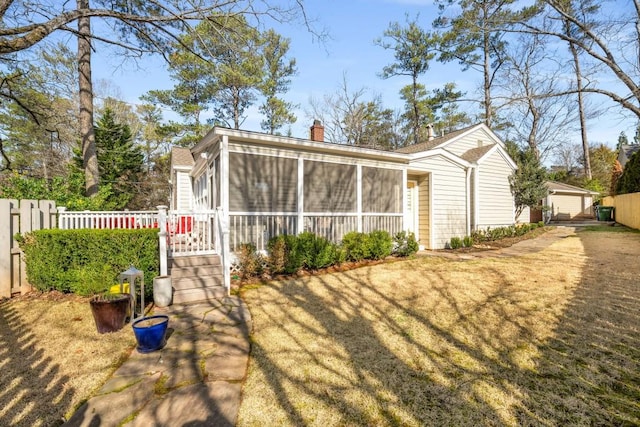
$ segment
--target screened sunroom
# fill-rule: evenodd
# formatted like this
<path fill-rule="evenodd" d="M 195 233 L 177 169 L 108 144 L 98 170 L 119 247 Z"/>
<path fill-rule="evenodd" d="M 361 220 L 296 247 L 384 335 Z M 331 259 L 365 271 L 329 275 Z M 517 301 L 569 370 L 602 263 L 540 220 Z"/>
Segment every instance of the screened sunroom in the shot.
<path fill-rule="evenodd" d="M 381 151 L 225 129 L 216 128 L 193 150 L 207 160 L 207 166 L 193 175 L 193 182 L 197 183 L 196 196 L 200 208 L 209 209 L 219 208 L 227 216 L 230 247 L 232 251 L 243 243 L 253 243 L 258 250 L 265 250 L 270 238 L 283 234 L 298 234 L 306 230 L 338 242 L 350 231 L 386 230 L 392 234 L 405 229 L 404 208 L 406 201 L 406 156 Z"/>

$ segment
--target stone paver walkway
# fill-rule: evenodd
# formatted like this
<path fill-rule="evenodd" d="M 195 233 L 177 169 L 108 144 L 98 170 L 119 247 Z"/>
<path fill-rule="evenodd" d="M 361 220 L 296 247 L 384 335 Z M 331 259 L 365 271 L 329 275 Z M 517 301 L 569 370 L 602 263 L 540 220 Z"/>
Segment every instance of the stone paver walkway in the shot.
<path fill-rule="evenodd" d="M 249 336 L 251 329 L 251 319 L 249 311 L 243 301 L 236 297 L 228 297 L 223 300 L 213 302 L 156 308 L 154 314 L 169 314 L 169 324 L 167 344 L 163 349 L 147 354 L 140 354 L 135 350 L 98 393 L 80 408 L 65 425 L 76 426 L 234 426 L 236 420 L 241 397 L 242 382 L 245 378 L 250 347 Z"/>

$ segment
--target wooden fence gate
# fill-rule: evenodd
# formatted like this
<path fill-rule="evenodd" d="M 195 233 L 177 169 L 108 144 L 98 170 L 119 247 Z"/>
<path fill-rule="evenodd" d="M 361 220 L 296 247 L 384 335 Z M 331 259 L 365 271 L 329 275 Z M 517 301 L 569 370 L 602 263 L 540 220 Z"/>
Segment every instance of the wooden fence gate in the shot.
<path fill-rule="evenodd" d="M 57 210 L 54 201 L 46 200 L 24 200 L 0 199 L 0 299 L 9 298 L 13 295 L 28 293 L 31 289 L 27 280 L 24 260 L 20 249 L 14 237 L 18 233 L 24 233 L 41 229 L 57 228 L 56 217 Z"/>

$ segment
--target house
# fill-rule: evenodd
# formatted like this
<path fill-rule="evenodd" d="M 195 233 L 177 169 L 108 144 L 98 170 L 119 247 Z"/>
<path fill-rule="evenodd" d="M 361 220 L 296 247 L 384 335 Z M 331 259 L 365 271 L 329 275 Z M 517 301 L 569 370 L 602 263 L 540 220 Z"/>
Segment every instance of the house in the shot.
<path fill-rule="evenodd" d="M 630 145 L 626 144 L 623 144 L 619 147 L 617 159 L 622 167 L 623 169 L 629 160 L 636 152 L 640 151 L 640 144 L 634 144 Z"/>
<path fill-rule="evenodd" d="M 546 181 L 546 185 L 548 192 L 546 198 L 542 201 L 542 205 L 549 207 L 550 220 L 555 221 L 561 221 L 581 219 L 590 219 L 594 218 L 594 210 L 593 206 L 594 200 L 600 193 L 593 191 L 562 183 L 553 181 Z"/>
<path fill-rule="evenodd" d="M 514 202 L 508 179 L 517 167 L 507 153 L 503 142 L 483 123 L 436 138 L 431 131 L 427 141 L 392 152 L 324 142 L 324 128 L 317 120 L 311 128 L 309 140 L 215 127 L 188 152 L 180 148 L 172 150 L 172 210 L 190 209 L 196 211 L 219 209 L 229 232 L 229 245 L 232 252 L 240 243 L 253 243 L 260 250 L 265 250 L 268 239 L 279 234 L 293 234 L 308 230 L 338 242 L 349 231 L 369 232 L 381 228 L 393 234 L 404 229 L 414 232 L 422 248 L 435 249 L 445 248 L 451 237 L 464 237 L 474 230 L 514 224 Z"/>

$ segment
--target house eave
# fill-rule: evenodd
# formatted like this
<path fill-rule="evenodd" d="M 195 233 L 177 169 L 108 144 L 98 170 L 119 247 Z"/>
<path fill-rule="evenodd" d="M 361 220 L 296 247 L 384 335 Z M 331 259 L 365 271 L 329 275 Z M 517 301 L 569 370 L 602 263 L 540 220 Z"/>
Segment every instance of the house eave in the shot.
<path fill-rule="evenodd" d="M 197 154 L 205 151 L 211 146 L 218 142 L 221 137 L 226 136 L 236 142 L 244 142 L 255 145 L 269 147 L 285 148 L 298 151 L 303 151 L 345 156 L 376 160 L 381 160 L 404 164 L 409 162 L 410 156 L 406 154 L 371 149 L 324 142 L 320 142 L 299 138 L 295 138 L 264 134 L 255 132 L 215 127 L 197 144 L 192 149 L 192 153 Z"/>
<path fill-rule="evenodd" d="M 415 161 L 426 158 L 438 156 L 441 156 L 464 168 L 468 168 L 474 165 L 473 164 L 461 158 L 442 148 L 437 148 L 431 150 L 410 154 L 411 161 Z"/>

